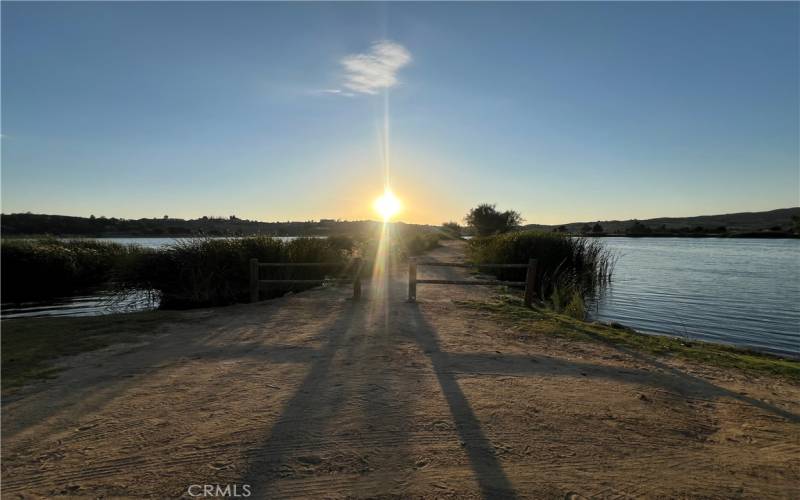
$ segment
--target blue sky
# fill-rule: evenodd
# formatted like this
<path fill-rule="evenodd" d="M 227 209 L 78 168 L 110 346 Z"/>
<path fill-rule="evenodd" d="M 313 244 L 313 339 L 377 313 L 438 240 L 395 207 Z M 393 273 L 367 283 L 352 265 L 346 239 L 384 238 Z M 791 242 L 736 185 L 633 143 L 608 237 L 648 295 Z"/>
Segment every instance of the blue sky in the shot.
<path fill-rule="evenodd" d="M 483 201 L 518 210 L 532 223 L 708 214 L 772 209 L 800 205 L 799 48 L 800 4 L 796 3 L 439 3 L 45 3 L 2 3 L 2 211 L 129 217 L 227 215 L 263 220 L 301 220 L 323 218 L 376 218 L 370 204 L 384 186 L 383 127 L 388 93 L 391 185 L 405 205 L 401 220 L 431 223 L 461 219 L 470 207 Z"/>

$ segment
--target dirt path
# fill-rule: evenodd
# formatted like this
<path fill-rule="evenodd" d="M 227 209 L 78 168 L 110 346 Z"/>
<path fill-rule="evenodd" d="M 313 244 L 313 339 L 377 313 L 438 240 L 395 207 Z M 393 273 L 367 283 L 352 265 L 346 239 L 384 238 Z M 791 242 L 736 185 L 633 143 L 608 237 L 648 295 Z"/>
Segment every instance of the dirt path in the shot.
<path fill-rule="evenodd" d="M 351 302 L 345 289 L 320 289 L 257 304 L 199 311 L 187 322 L 165 325 L 167 331 L 142 344 L 119 346 L 70 359 L 71 370 L 3 405 L 2 496 L 188 497 L 189 485 L 211 484 L 248 486 L 253 498 L 314 497 L 536 498 L 565 497 L 800 497 L 800 387 L 777 379 L 748 377 L 733 371 L 665 362 L 599 344 L 570 342 L 544 335 L 530 337 L 500 326 L 483 313 L 455 305 L 451 299 L 488 297 L 493 291 L 480 287 L 419 286 L 417 304 L 405 303 L 405 275 L 400 270 L 383 286 L 373 283 L 365 288 L 365 301 Z M 455 243 L 430 254 L 432 260 L 460 259 L 461 248 Z M 431 276 L 456 277 L 460 270 L 440 269 Z"/>

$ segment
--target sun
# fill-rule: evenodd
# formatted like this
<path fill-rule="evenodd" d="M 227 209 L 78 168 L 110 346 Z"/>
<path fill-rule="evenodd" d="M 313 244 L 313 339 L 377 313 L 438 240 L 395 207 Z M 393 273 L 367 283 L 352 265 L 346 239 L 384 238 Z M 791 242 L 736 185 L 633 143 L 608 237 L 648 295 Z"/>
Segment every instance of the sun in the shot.
<path fill-rule="evenodd" d="M 393 194 L 391 190 L 387 187 L 382 195 L 375 200 L 373 204 L 374 209 L 382 216 L 384 221 L 388 221 L 390 219 L 400 211 L 402 207 L 400 200 Z"/>

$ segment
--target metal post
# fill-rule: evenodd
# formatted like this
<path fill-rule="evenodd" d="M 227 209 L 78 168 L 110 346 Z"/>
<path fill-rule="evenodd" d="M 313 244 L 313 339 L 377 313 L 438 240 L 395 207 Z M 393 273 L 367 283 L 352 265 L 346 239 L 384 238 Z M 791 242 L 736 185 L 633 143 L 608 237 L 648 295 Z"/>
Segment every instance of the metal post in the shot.
<path fill-rule="evenodd" d="M 411 257 L 407 260 L 409 261 L 408 280 L 408 301 L 413 303 L 416 299 L 417 273 L 417 265 L 416 258 Z"/>
<path fill-rule="evenodd" d="M 361 298 L 362 287 L 361 284 L 362 261 L 361 257 L 355 257 L 353 264 L 355 269 L 354 273 L 353 282 L 353 299 L 357 300 Z"/>
<path fill-rule="evenodd" d="M 250 302 L 257 302 L 259 299 L 259 268 L 258 259 L 252 258 L 250 261 Z"/>
<path fill-rule="evenodd" d="M 531 307 L 534 298 L 536 294 L 535 289 L 536 282 L 537 259 L 529 259 L 526 275 L 526 284 L 525 289 L 524 302 L 527 307 Z"/>

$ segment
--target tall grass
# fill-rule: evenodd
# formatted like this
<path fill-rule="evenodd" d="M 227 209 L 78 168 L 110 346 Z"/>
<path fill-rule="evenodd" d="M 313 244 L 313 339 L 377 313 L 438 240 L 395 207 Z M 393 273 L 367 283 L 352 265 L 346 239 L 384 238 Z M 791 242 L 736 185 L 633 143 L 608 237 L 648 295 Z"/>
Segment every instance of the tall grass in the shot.
<path fill-rule="evenodd" d="M 354 250 L 354 242 L 347 237 L 322 238 L 301 238 L 287 242 L 271 237 L 250 237 L 235 239 L 195 239 L 179 240 L 169 246 L 156 249 L 92 240 L 68 240 L 46 239 L 2 241 L 2 300 L 14 302 L 49 299 L 99 287 L 110 288 L 122 294 L 135 290 L 151 291 L 159 298 L 161 308 L 183 308 L 225 305 L 248 300 L 249 282 L 249 259 L 256 258 L 262 262 L 320 262 L 347 263 Z M 261 270 L 261 279 L 321 279 L 333 273 L 330 268 L 269 268 Z M 279 296 L 287 292 L 307 289 L 309 285 L 295 284 L 290 286 L 278 285 L 261 293 L 264 298 Z"/>
<path fill-rule="evenodd" d="M 408 235 L 402 242 L 405 256 L 417 256 L 425 252 L 436 248 L 440 246 L 439 240 L 443 237 L 439 232 L 432 233 L 417 233 L 412 235 Z"/>
<path fill-rule="evenodd" d="M 494 236 L 475 238 L 468 242 L 469 258 L 476 263 L 527 263 L 530 258 L 537 258 L 537 295 L 550 303 L 553 308 L 575 317 L 583 317 L 585 313 L 585 303 L 610 283 L 614 265 L 614 257 L 600 242 L 584 238 L 567 236 L 562 234 L 530 231 L 511 233 Z M 500 279 L 511 281 L 525 281 L 526 269 L 490 269 L 485 270 L 494 274 Z"/>
<path fill-rule="evenodd" d="M 140 255 L 141 247 L 91 240 L 59 240 L 52 238 L 45 239 L 3 239 L 0 245 L 0 258 L 2 262 L 2 300 L 12 302 L 44 299 L 67 295 L 83 290 L 104 285 L 112 279 L 115 270 L 123 262 Z"/>
<path fill-rule="evenodd" d="M 353 250 L 352 243 L 345 239 L 300 238 L 287 242 L 274 238 L 258 236 L 238 239 L 199 239 L 183 240 L 165 248 L 143 252 L 139 257 L 129 262 L 115 275 L 118 289 L 149 289 L 158 291 L 161 308 L 169 309 L 228 305 L 249 300 L 249 259 L 256 258 L 261 262 L 326 262 L 347 264 Z M 322 279 L 338 271 L 317 267 L 276 267 L 260 269 L 260 279 Z M 262 298 L 276 297 L 291 291 L 300 291 L 310 287 L 305 284 L 277 284 L 262 293 Z"/>
<path fill-rule="evenodd" d="M 155 249 L 89 240 L 4 240 L 2 246 L 2 284 L 3 300 L 12 301 L 44 299 L 68 295 L 89 287 L 107 287 L 129 297 L 133 290 L 153 292 L 142 296 L 159 299 L 161 308 L 176 309 L 225 305 L 249 300 L 249 259 L 256 258 L 262 262 L 327 262 L 349 265 L 356 254 L 365 260 L 364 274 L 368 275 L 377 256 L 377 250 L 382 237 L 388 254 L 393 262 L 437 247 L 443 234 L 401 224 L 397 224 L 357 242 L 346 235 L 327 238 L 299 238 L 288 242 L 275 238 L 260 236 L 240 238 L 215 238 L 178 240 L 172 245 Z M 294 267 L 261 268 L 261 279 L 321 279 L 352 274 L 352 268 Z M 262 298 L 276 297 L 291 291 L 300 291 L 310 287 L 306 284 L 277 284 L 262 292 Z"/>

